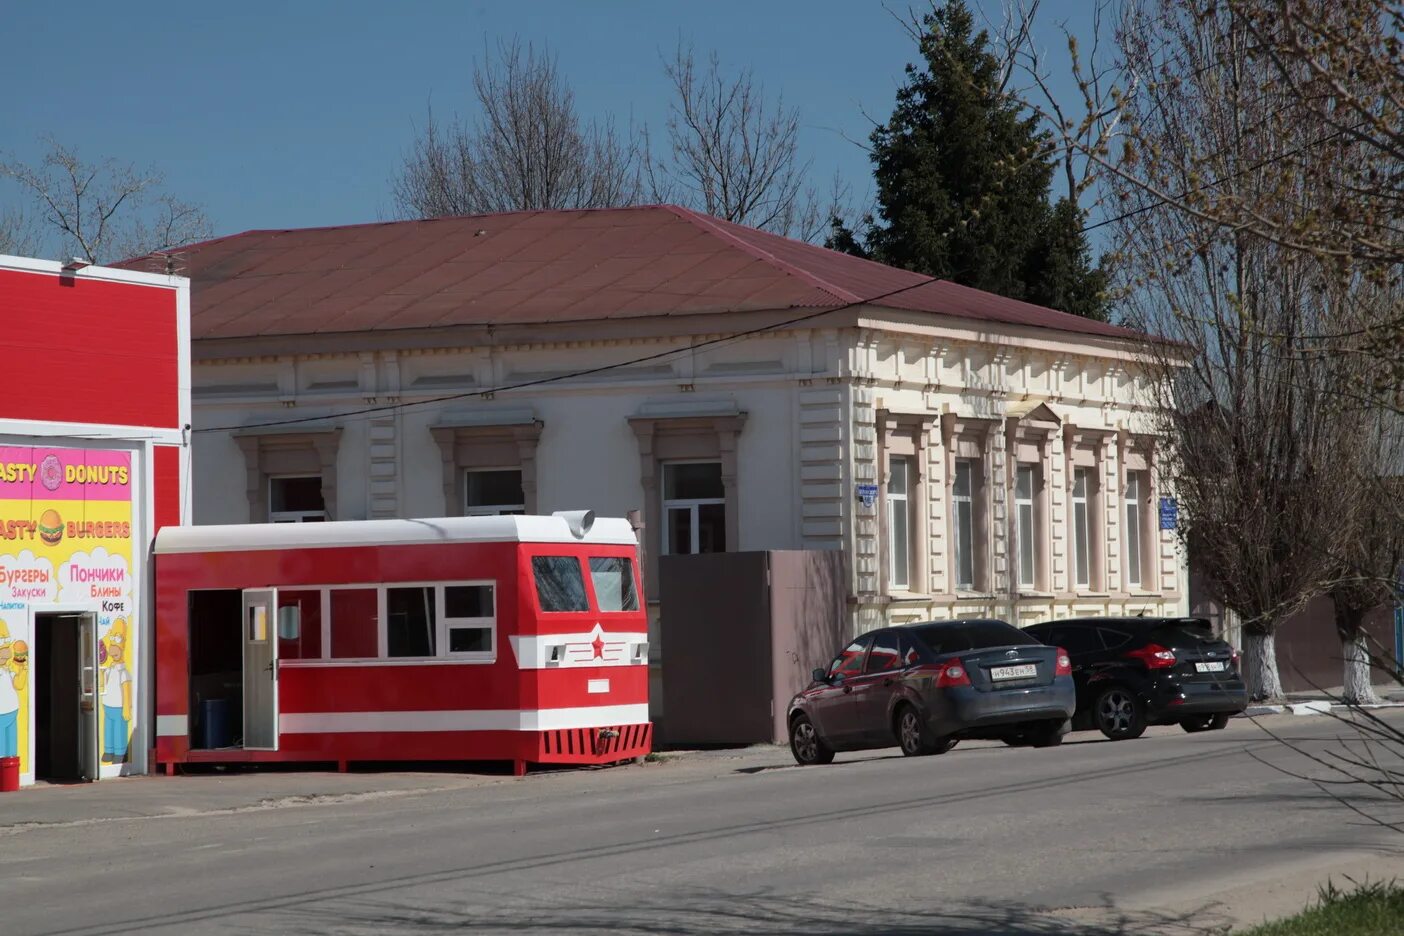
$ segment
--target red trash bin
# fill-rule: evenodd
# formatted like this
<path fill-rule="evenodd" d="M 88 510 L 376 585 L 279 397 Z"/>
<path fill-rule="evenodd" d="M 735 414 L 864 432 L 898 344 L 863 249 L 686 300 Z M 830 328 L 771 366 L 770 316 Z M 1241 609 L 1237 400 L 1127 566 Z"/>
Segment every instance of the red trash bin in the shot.
<path fill-rule="evenodd" d="M 0 792 L 12 792 L 19 790 L 20 762 L 19 757 L 5 757 L 0 759 Z"/>

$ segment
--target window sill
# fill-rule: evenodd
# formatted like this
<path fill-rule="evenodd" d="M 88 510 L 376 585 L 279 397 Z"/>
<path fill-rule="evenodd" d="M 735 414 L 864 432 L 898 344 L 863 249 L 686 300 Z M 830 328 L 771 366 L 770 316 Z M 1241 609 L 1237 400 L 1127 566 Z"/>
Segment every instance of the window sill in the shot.
<path fill-rule="evenodd" d="M 884 597 L 893 603 L 928 603 L 931 599 L 930 595 L 908 591 L 893 590 L 886 593 Z"/>
<path fill-rule="evenodd" d="M 1021 590 L 1015 595 L 1019 599 L 1052 599 L 1056 597 L 1056 593 L 1051 591 L 1035 590 Z"/>

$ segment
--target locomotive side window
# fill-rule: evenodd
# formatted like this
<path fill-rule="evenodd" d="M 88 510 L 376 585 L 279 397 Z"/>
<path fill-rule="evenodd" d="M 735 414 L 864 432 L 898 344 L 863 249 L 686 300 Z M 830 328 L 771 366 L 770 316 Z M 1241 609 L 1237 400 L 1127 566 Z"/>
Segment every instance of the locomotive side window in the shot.
<path fill-rule="evenodd" d="M 386 590 L 387 641 L 386 646 L 389 657 L 435 657 L 436 635 L 435 593 L 433 587 L 391 587 Z"/>
<path fill-rule="evenodd" d="M 599 612 L 638 611 L 638 603 L 631 560 L 623 557 L 590 557 L 589 562 L 591 577 Z"/>
<path fill-rule="evenodd" d="M 540 609 L 544 612 L 588 612 L 589 607 L 579 560 L 574 557 L 552 556 L 536 556 L 531 559 Z"/>
<path fill-rule="evenodd" d="M 490 583 L 470 585 L 447 585 L 442 587 L 442 610 L 447 636 L 448 651 L 451 655 L 466 654 L 489 654 L 493 651 L 494 589 Z"/>
<path fill-rule="evenodd" d="M 377 589 L 373 587 L 359 588 L 340 588 L 331 590 L 331 657 L 336 658 L 373 658 L 378 656 L 378 598 Z"/>

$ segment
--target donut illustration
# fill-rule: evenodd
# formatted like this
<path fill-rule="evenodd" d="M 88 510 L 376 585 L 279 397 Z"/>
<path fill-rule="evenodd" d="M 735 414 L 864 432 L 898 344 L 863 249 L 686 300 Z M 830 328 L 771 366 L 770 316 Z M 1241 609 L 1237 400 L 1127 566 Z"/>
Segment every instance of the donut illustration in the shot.
<path fill-rule="evenodd" d="M 40 481 L 47 490 L 56 491 L 63 482 L 63 466 L 59 458 L 53 454 L 49 454 L 40 462 L 39 473 Z"/>

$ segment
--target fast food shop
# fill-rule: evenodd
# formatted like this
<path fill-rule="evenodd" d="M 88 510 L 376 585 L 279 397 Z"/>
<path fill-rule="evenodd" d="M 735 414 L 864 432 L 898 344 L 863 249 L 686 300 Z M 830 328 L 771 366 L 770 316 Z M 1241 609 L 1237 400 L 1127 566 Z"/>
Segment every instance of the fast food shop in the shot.
<path fill-rule="evenodd" d="M 0 399 L 0 790 L 41 782 L 89 781 L 148 771 L 154 734 L 153 621 L 149 555 L 157 528 L 184 523 L 189 515 L 190 364 L 189 359 L 189 280 L 180 277 L 0 255 L 0 357 L 7 373 Z"/>

